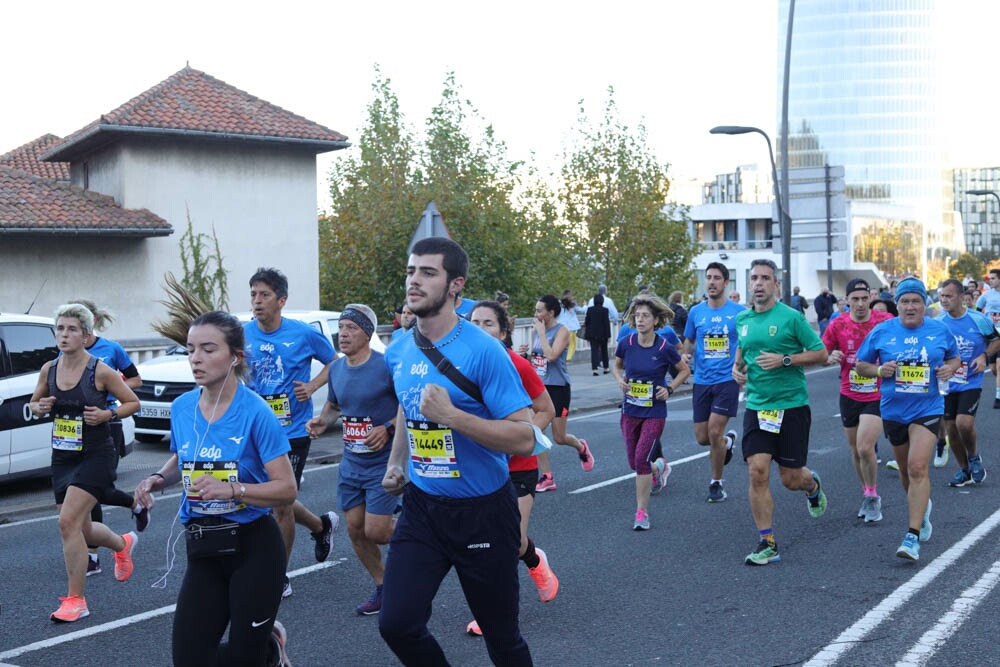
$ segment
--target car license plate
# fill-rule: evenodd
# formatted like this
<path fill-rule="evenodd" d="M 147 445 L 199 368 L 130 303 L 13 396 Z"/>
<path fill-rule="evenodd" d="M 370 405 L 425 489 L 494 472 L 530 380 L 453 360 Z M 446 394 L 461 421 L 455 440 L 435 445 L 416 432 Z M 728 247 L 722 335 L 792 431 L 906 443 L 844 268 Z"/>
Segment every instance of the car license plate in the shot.
<path fill-rule="evenodd" d="M 170 419 L 171 413 L 171 406 L 161 407 L 153 407 L 141 407 L 139 416 L 143 418 L 149 418 Z"/>

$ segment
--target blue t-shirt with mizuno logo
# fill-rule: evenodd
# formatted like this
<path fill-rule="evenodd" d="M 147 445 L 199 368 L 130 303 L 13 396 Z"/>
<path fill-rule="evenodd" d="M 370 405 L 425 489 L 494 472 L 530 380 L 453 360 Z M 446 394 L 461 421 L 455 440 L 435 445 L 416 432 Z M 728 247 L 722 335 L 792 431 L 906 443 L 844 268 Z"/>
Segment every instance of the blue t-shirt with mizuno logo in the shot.
<path fill-rule="evenodd" d="M 495 492 L 509 481 L 508 455 L 483 446 L 459 432 L 428 420 L 420 411 L 422 392 L 427 383 L 447 388 L 451 400 L 458 409 L 489 420 L 502 419 L 532 403 L 502 342 L 460 317 L 457 324 L 435 344 L 439 351 L 481 391 L 485 405 L 466 394 L 437 369 L 417 346 L 412 335 L 401 338 L 386 349 L 385 363 L 393 379 L 395 391 L 406 420 L 409 449 L 409 480 L 424 492 L 441 496 L 465 498 L 483 496 Z"/>
<path fill-rule="evenodd" d="M 239 484 L 255 484 L 270 481 L 265 465 L 276 458 L 288 454 L 290 446 L 267 403 L 244 385 L 240 384 L 229 407 L 218 419 L 209 425 L 198 407 L 201 387 L 179 396 L 172 404 L 170 449 L 177 454 L 185 496 L 180 506 L 180 520 L 185 523 L 195 517 L 215 516 L 241 523 L 248 523 L 270 512 L 270 508 L 259 507 L 233 500 L 203 500 L 185 490 L 198 475 L 210 474 L 225 482 L 232 482 L 238 491 Z"/>
<path fill-rule="evenodd" d="M 265 399 L 270 406 L 289 439 L 306 437 L 305 423 L 313 416 L 312 401 L 299 402 L 294 393 L 295 382 L 308 382 L 311 378 L 311 361 L 315 359 L 325 366 L 334 360 L 336 353 L 331 343 L 323 333 L 303 322 L 283 317 L 280 326 L 273 332 L 264 332 L 254 319 L 244 324 L 246 357 L 250 370 L 250 387 Z"/>
<path fill-rule="evenodd" d="M 736 325 L 736 316 L 746 308 L 727 299 L 723 305 L 713 309 L 706 301 L 691 307 L 684 333 L 685 339 L 694 341 L 693 364 L 694 368 L 694 384 L 711 385 L 733 380 L 732 371 L 738 340 Z"/>
<path fill-rule="evenodd" d="M 984 353 L 988 343 L 999 336 L 990 319 L 981 313 L 967 308 L 965 314 L 959 318 L 954 318 L 946 312 L 939 314 L 935 319 L 945 324 L 954 336 L 962 365 L 949 382 L 949 391 L 955 393 L 975 389 L 981 389 L 985 371 L 973 374 L 970 369 L 971 362 Z"/>
<path fill-rule="evenodd" d="M 879 324 L 866 336 L 857 355 L 857 360 L 875 364 L 884 364 L 894 360 L 898 365 L 895 376 L 882 379 L 880 408 L 883 419 L 909 424 L 922 417 L 940 415 L 944 413 L 944 397 L 940 394 L 935 370 L 946 361 L 957 357 L 959 353 L 953 336 L 947 326 L 938 321 L 925 317 L 922 324 L 912 329 L 904 326 L 898 317 Z"/>

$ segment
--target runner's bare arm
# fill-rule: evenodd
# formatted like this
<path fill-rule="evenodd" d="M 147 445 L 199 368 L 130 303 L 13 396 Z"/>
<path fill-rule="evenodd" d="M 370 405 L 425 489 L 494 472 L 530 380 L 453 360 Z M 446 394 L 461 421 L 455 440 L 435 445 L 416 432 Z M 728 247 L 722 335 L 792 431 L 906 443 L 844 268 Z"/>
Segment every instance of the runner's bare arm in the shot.
<path fill-rule="evenodd" d="M 306 425 L 306 430 L 309 437 L 315 439 L 324 433 L 341 415 L 341 411 L 339 407 L 326 400 L 322 409 L 321 414 L 310 419 Z"/>
<path fill-rule="evenodd" d="M 50 412 L 55 402 L 55 398 L 49 395 L 48 382 L 47 377 L 52 361 L 44 363 L 40 371 L 37 384 L 28 404 L 31 412 L 36 416 L 41 417 Z"/>
<path fill-rule="evenodd" d="M 304 383 L 299 381 L 294 381 L 294 393 L 297 399 L 301 402 L 305 402 L 309 400 L 313 394 L 327 384 L 330 364 L 327 364 L 317 375 L 308 382 Z"/>
<path fill-rule="evenodd" d="M 531 408 L 534 414 L 532 421 L 534 424 L 544 431 L 555 416 L 555 408 L 550 396 L 546 390 L 533 399 Z"/>
<path fill-rule="evenodd" d="M 397 413 L 395 433 L 385 475 L 382 482 L 383 488 L 392 495 L 400 495 L 408 481 L 406 475 L 408 446 L 405 416 L 400 406 Z"/>

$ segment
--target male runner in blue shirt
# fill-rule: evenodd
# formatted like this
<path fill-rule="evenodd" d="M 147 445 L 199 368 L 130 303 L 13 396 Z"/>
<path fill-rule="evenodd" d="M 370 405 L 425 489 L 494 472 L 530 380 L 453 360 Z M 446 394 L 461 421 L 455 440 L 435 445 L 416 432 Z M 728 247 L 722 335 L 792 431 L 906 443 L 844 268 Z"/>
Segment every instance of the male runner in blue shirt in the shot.
<path fill-rule="evenodd" d="M 277 269 L 260 267 L 250 280 L 251 305 L 254 319 L 244 325 L 246 344 L 245 350 L 250 372 L 250 387 L 268 403 L 282 427 L 291 447 L 290 458 L 295 475 L 296 485 L 300 485 L 311 442 L 306 430 L 306 423 L 312 416 L 311 394 L 327 384 L 329 364 L 336 358 L 336 351 L 323 333 L 300 321 L 282 317 L 281 312 L 287 300 L 288 288 L 287 278 Z M 285 542 L 286 551 L 289 558 L 294 544 L 296 523 L 308 527 L 315 541 L 315 558 L 322 563 L 329 555 L 340 518 L 332 511 L 318 517 L 297 500 L 293 504 L 274 507 L 274 513 Z M 310 380 L 312 359 L 323 363 L 324 369 Z M 283 597 L 291 596 L 293 590 L 286 576 Z"/>
<path fill-rule="evenodd" d="M 508 455 L 530 455 L 534 447 L 531 402 L 502 343 L 455 313 L 455 297 L 465 285 L 469 256 L 456 242 L 443 238 L 427 238 L 415 244 L 407 264 L 406 301 L 418 318 L 413 332 L 387 348 L 385 358 L 400 405 L 396 429 L 383 487 L 394 495 L 405 494 L 404 508 L 392 537 L 386 563 L 379 625 L 382 637 L 404 665 L 448 665 L 442 649 L 427 629 L 433 599 L 441 582 L 452 567 L 456 569 L 468 603 L 482 631 L 492 662 L 502 666 L 531 666 L 530 651 L 518 628 L 520 519 L 515 492 L 509 478 Z M 446 360 L 479 389 L 483 401 L 473 398 L 440 370 Z M 435 349 L 444 357 L 434 364 L 426 351 Z"/>

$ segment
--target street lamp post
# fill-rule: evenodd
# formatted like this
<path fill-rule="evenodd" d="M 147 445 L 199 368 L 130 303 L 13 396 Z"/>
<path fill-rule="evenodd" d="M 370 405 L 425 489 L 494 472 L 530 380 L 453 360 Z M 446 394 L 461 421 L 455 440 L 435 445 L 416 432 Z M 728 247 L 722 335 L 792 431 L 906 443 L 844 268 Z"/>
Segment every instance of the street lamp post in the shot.
<path fill-rule="evenodd" d="M 787 196 L 787 192 L 783 192 L 779 185 L 776 166 L 771 141 L 767 133 L 760 128 L 749 126 L 717 126 L 710 130 L 710 134 L 720 134 L 735 135 L 751 133 L 757 133 L 763 136 L 767 144 L 772 171 L 772 175 L 775 197 L 779 214 L 779 224 L 781 240 L 782 272 L 782 300 L 787 305 L 791 305 L 791 279 L 790 275 L 791 253 L 791 219 L 787 207 L 787 199 L 783 199 L 783 194 Z"/>
<path fill-rule="evenodd" d="M 993 190 L 977 189 L 966 190 L 964 194 L 976 196 L 992 196 L 997 199 L 998 207 L 1000 207 L 1000 194 Z M 992 249 L 993 246 L 992 231 L 989 225 L 989 217 L 987 212 L 987 218 L 986 222 L 987 226 L 988 238 L 985 247 Z"/>

